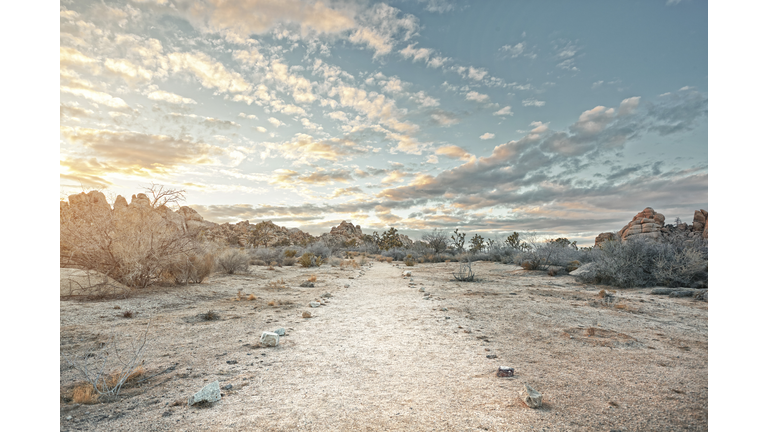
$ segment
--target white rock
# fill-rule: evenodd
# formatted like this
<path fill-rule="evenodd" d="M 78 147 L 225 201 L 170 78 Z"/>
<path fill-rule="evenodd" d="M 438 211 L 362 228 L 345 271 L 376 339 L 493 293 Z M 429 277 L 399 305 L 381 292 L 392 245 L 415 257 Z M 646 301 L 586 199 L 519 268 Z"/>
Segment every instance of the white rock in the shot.
<path fill-rule="evenodd" d="M 403 271 L 403 276 L 406 277 L 410 277 L 412 274 L 412 272 L 410 271 L 405 271 L 404 273 Z"/>
<path fill-rule="evenodd" d="M 215 381 L 205 386 L 198 392 L 192 396 L 188 400 L 188 405 L 191 406 L 201 402 L 215 402 L 221 400 L 220 386 L 218 381 Z"/>
<path fill-rule="evenodd" d="M 311 302 L 310 302 L 309 306 L 315 308 L 319 307 L 321 304 L 318 302 L 313 301 Z"/>
<path fill-rule="evenodd" d="M 265 331 L 261 334 L 260 343 L 264 346 L 268 346 L 273 347 L 279 345 L 279 335 L 276 333 Z"/>
<path fill-rule="evenodd" d="M 575 270 L 570 272 L 569 274 L 575 276 L 577 276 L 584 273 L 587 273 L 592 266 L 593 268 L 594 264 L 592 263 L 588 263 L 581 266 Z"/>
<path fill-rule="evenodd" d="M 524 385 L 520 392 L 520 396 L 527 405 L 532 408 L 537 408 L 542 406 L 542 401 L 543 397 L 542 394 L 535 390 L 526 383 Z"/>
<path fill-rule="evenodd" d="M 278 328 L 273 332 L 279 336 L 284 336 L 285 334 L 285 328 Z"/>

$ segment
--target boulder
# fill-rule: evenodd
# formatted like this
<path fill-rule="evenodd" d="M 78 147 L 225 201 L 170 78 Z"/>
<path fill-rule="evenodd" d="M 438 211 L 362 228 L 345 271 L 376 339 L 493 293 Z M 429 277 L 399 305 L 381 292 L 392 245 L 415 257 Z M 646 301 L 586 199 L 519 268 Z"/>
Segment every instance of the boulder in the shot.
<path fill-rule="evenodd" d="M 697 292 L 693 295 L 694 299 L 703 301 L 708 302 L 708 289 L 704 289 Z"/>
<path fill-rule="evenodd" d="M 263 346 L 274 347 L 279 344 L 279 335 L 276 333 L 265 331 L 261 334 L 260 342 Z"/>
<path fill-rule="evenodd" d="M 68 268 L 60 268 L 60 296 L 95 296 L 124 295 L 130 292 L 130 288 L 101 273 L 90 270 L 84 270 Z"/>
<path fill-rule="evenodd" d="M 218 380 L 204 386 L 199 392 L 188 398 L 188 405 L 192 406 L 199 403 L 205 403 L 203 402 L 212 403 L 221 400 L 220 386 Z"/>
<path fill-rule="evenodd" d="M 679 290 L 675 288 L 655 288 L 651 290 L 650 294 L 655 295 L 668 295 L 673 292 Z"/>
<path fill-rule="evenodd" d="M 618 239 L 616 235 L 616 233 L 610 232 L 606 232 L 598 235 L 595 240 L 595 246 L 596 246 L 606 241 L 611 241 L 616 240 Z"/>
<path fill-rule="evenodd" d="M 633 218 L 632 221 L 619 231 L 618 236 L 622 240 L 635 236 L 655 239 L 661 236 L 660 232 L 664 225 L 665 217 L 661 214 L 654 211 L 651 207 L 647 207 Z"/>
<path fill-rule="evenodd" d="M 542 402 L 543 398 L 542 394 L 537 391 L 531 387 L 526 383 L 525 383 L 519 394 L 521 398 L 525 404 L 532 408 L 538 408 L 542 406 Z"/>
<path fill-rule="evenodd" d="M 694 292 L 693 290 L 681 290 L 677 289 L 677 290 L 670 292 L 669 295 L 671 297 L 677 297 L 675 298 L 684 297 L 689 297 L 693 296 Z"/>
<path fill-rule="evenodd" d="M 575 270 L 571 271 L 569 274 L 573 276 L 578 276 L 586 273 L 589 272 L 592 267 L 594 267 L 594 263 L 587 263 L 580 266 L 580 267 Z"/>

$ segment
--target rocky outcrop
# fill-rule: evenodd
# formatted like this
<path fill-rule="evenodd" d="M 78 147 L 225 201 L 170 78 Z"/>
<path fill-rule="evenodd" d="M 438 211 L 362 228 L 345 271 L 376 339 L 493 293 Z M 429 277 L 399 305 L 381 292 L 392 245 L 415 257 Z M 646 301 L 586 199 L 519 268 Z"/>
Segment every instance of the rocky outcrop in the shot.
<path fill-rule="evenodd" d="M 332 227 L 330 232 L 321 235 L 320 239 L 327 242 L 329 241 L 334 243 L 343 245 L 349 247 L 358 246 L 363 244 L 363 239 L 364 235 L 360 226 L 359 225 L 355 226 L 354 224 L 343 221 L 336 227 Z"/>
<path fill-rule="evenodd" d="M 631 237 L 643 237 L 657 239 L 661 236 L 661 230 L 664 226 L 665 216 L 656 212 L 652 208 L 648 207 L 635 216 L 630 223 L 620 230 L 618 235 L 621 240 L 625 240 Z"/>
<path fill-rule="evenodd" d="M 616 234 L 608 232 L 599 234 L 594 241 L 596 246 L 606 241 L 615 240 L 625 240 L 629 238 L 642 237 L 663 240 L 676 236 L 683 235 L 692 239 L 699 238 L 708 239 L 708 212 L 702 209 L 695 211 L 692 224 L 684 223 L 680 223 L 675 225 L 669 224 L 664 224 L 665 218 L 663 214 L 655 212 L 652 208 L 648 207 L 639 213 L 625 226 Z"/>
<path fill-rule="evenodd" d="M 614 232 L 605 232 L 607 233 L 602 233 L 597 236 L 595 240 L 595 246 L 596 246 L 604 242 L 604 241 L 608 241 L 617 240 L 618 238 Z"/>
<path fill-rule="evenodd" d="M 251 224 L 247 220 L 232 224 L 227 223 L 211 227 L 206 233 L 206 237 L 212 240 L 221 242 L 232 245 L 260 247 L 305 246 L 316 240 L 315 237 L 296 228 L 288 228 L 279 226 L 270 221 L 265 221 L 255 224 Z"/>

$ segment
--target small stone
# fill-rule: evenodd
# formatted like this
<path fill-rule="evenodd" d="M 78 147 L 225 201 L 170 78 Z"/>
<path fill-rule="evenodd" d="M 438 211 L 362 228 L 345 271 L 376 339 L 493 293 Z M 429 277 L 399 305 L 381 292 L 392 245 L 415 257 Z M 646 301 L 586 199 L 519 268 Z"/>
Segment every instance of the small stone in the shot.
<path fill-rule="evenodd" d="M 188 405 L 191 406 L 201 402 L 210 402 L 212 403 L 221 400 L 221 397 L 219 384 L 218 380 L 204 386 L 199 392 L 188 398 Z"/>
<path fill-rule="evenodd" d="M 405 271 L 404 273 L 403 271 L 403 276 L 406 277 L 411 277 L 412 274 L 411 271 Z"/>
<path fill-rule="evenodd" d="M 321 298 L 329 298 L 333 296 L 329 293 L 325 293 L 321 295 Z"/>
<path fill-rule="evenodd" d="M 73 417 L 70 415 L 71 416 L 67 416 L 66 419 L 67 420 L 72 420 Z"/>
<path fill-rule="evenodd" d="M 314 283 L 307 281 L 303 282 L 298 286 L 303 287 L 313 287 L 315 286 Z"/>
<path fill-rule="evenodd" d="M 345 284 L 344 287 L 344 288 L 348 288 L 351 286 L 349 284 Z"/>
<path fill-rule="evenodd" d="M 527 405 L 532 408 L 537 408 L 542 406 L 542 401 L 543 397 L 542 394 L 535 390 L 526 383 L 524 385 L 520 392 L 520 396 Z"/>
<path fill-rule="evenodd" d="M 279 336 L 284 336 L 286 331 L 285 332 L 285 328 L 278 328 L 273 332 Z"/>
<path fill-rule="evenodd" d="M 312 314 L 310 312 L 306 311 L 305 310 L 302 314 L 302 318 L 311 318 Z"/>
<path fill-rule="evenodd" d="M 442 308 L 439 310 L 443 311 L 447 311 L 447 308 Z"/>
<path fill-rule="evenodd" d="M 272 347 L 279 345 L 279 335 L 275 333 L 271 332 L 264 331 L 261 336 L 260 342 L 263 346 L 267 346 Z"/>
<path fill-rule="evenodd" d="M 486 358 L 490 359 L 494 359 L 497 358 L 497 355 L 493 354 L 489 354 L 491 355 L 487 355 Z"/>
<path fill-rule="evenodd" d="M 421 292 L 425 292 L 425 288 L 424 287 L 420 287 L 418 291 Z"/>
<path fill-rule="evenodd" d="M 226 390 L 230 390 L 234 387 L 233 386 L 232 384 L 229 384 L 227 385 L 222 389 Z"/>
<path fill-rule="evenodd" d="M 228 364 L 233 365 L 238 363 L 237 360 L 229 360 L 225 362 Z"/>
<path fill-rule="evenodd" d="M 414 281 L 413 278 L 410 278 L 410 282 L 413 282 Z"/>
<path fill-rule="evenodd" d="M 172 415 L 173 414 L 169 411 L 166 411 L 160 416 L 164 417 L 168 417 Z"/>
<path fill-rule="evenodd" d="M 309 303 L 309 305 L 310 307 L 315 308 L 319 307 L 321 304 L 318 302 L 313 301 Z"/>
<path fill-rule="evenodd" d="M 503 366 L 498 368 L 496 375 L 498 377 L 510 377 L 514 376 L 514 368 L 510 367 L 505 367 Z"/>

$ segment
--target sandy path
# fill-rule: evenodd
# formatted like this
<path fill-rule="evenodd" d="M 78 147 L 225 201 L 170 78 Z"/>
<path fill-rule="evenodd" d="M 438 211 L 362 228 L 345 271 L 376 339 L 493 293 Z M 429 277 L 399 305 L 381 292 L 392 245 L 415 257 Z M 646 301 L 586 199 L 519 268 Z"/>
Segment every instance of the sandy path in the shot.
<path fill-rule="evenodd" d="M 470 344 L 452 331 L 435 301 L 424 300 L 416 288 L 408 287 L 408 279 L 400 277 L 402 269 L 378 263 L 357 279 L 332 281 L 341 284 L 350 283 L 350 288 L 341 290 L 326 307 L 311 309 L 315 316 L 301 324 L 283 340 L 285 345 L 269 353 L 271 365 L 260 373 L 256 383 L 243 387 L 212 408 L 200 410 L 186 426 L 204 428 L 212 422 L 223 429 L 244 430 L 264 429 L 287 430 L 517 430 L 516 421 L 505 407 L 512 404 L 519 382 L 491 377 L 497 361 L 487 359 L 479 341 Z"/>

